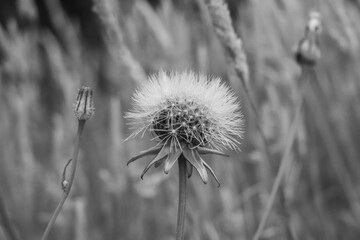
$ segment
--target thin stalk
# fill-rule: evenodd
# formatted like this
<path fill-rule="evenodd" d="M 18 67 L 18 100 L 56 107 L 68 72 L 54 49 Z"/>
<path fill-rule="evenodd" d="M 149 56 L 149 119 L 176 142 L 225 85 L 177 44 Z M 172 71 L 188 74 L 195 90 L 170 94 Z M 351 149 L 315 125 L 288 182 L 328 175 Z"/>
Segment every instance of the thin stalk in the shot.
<path fill-rule="evenodd" d="M 252 240 L 258 240 L 260 237 L 264 229 L 267 220 L 273 205 L 274 205 L 276 195 L 279 190 L 281 182 L 291 159 L 289 156 L 293 145 L 301 118 L 301 110 L 303 105 L 304 99 L 303 93 L 306 88 L 308 80 L 308 69 L 303 68 L 299 81 L 302 86 L 300 98 L 298 101 L 292 123 L 290 127 L 289 133 L 286 139 L 286 144 L 285 148 L 277 175 L 271 191 L 269 199 L 259 225 L 255 234 Z"/>
<path fill-rule="evenodd" d="M 4 203 L 2 198 L 0 195 L 0 217 L 4 230 L 6 231 L 8 236 L 10 240 L 19 240 L 20 238 L 16 231 L 14 226 L 11 221 L 6 211 L 5 203 Z"/>
<path fill-rule="evenodd" d="M 86 120 L 79 120 L 78 123 L 78 129 L 77 134 L 74 151 L 73 152 L 73 156 L 71 164 L 71 171 L 68 185 L 67 186 L 64 190 L 61 201 L 59 203 L 49 223 L 48 224 L 46 229 L 43 235 L 42 240 L 46 240 L 50 232 L 54 225 L 55 221 L 61 210 L 68 196 L 70 191 L 73 184 L 74 179 L 77 165 L 78 155 L 81 140 L 83 131 L 85 124 Z"/>
<path fill-rule="evenodd" d="M 328 149 L 330 162 L 334 169 L 339 182 L 341 184 L 347 198 L 353 214 L 354 218 L 359 224 L 360 220 L 360 213 L 355 203 L 359 202 L 360 196 L 358 192 L 353 186 L 351 176 L 348 174 L 343 174 L 348 171 L 343 163 L 339 160 L 343 158 L 340 153 L 339 146 L 335 141 L 338 137 L 333 130 L 330 122 L 327 118 L 327 114 L 324 109 L 327 107 L 325 100 L 324 102 L 325 97 L 318 97 L 316 92 L 311 88 L 312 92 L 311 93 L 306 100 L 306 103 L 310 112 L 310 116 L 312 116 L 315 123 L 316 124 L 325 145 L 324 146 Z M 312 82 L 318 82 L 317 76 L 315 71 L 311 72 Z"/>
<path fill-rule="evenodd" d="M 212 20 L 215 31 L 218 37 L 229 57 L 227 60 L 230 66 L 233 66 L 236 75 L 239 79 L 243 90 L 248 100 L 249 106 L 254 115 L 255 124 L 259 131 L 260 137 L 263 143 L 264 152 L 267 162 L 271 162 L 271 154 L 267 140 L 263 130 L 260 123 L 259 112 L 257 111 L 258 107 L 249 85 L 249 71 L 247 62 L 247 58 L 243 46 L 243 42 L 241 38 L 237 35 L 233 26 L 229 10 L 224 0 L 205 0 Z"/>
<path fill-rule="evenodd" d="M 258 108 L 256 103 L 250 92 L 250 91 L 243 80 L 241 80 L 240 75 L 238 72 L 237 74 L 241 81 L 240 81 L 244 90 L 244 91 L 249 102 L 250 108 L 254 115 L 255 119 L 255 124 L 259 132 L 261 138 L 264 145 L 263 146 L 265 152 L 266 160 L 270 162 L 271 162 L 271 153 L 269 147 L 269 145 L 264 132 L 259 121 L 260 117 L 258 112 L 257 110 Z"/>
<path fill-rule="evenodd" d="M 177 225 L 176 236 L 176 240 L 183 240 L 185 224 L 186 208 L 186 185 L 187 181 L 186 170 L 186 162 L 187 160 L 181 155 L 178 160 L 179 176 L 179 192 L 178 213 Z"/>

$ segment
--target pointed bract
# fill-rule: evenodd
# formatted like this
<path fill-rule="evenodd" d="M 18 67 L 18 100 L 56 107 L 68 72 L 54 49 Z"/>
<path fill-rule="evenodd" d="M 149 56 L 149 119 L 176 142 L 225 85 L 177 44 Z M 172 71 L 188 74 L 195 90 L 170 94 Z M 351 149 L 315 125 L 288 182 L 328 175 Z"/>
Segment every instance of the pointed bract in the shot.
<path fill-rule="evenodd" d="M 155 157 L 146 167 L 143 172 L 141 176 L 142 179 L 144 175 L 152 165 L 159 161 L 161 161 L 167 157 L 170 153 L 170 144 L 168 143 L 166 143 L 161 149 L 157 155 Z"/>
<path fill-rule="evenodd" d="M 189 179 L 192 175 L 193 170 L 193 166 L 187 161 L 186 165 L 187 169 L 187 174 Z"/>
<path fill-rule="evenodd" d="M 171 148 L 170 153 L 165 161 L 164 167 L 164 171 L 167 175 L 169 171 L 173 166 L 174 164 L 178 159 L 182 153 L 182 150 L 178 148 L 177 150 L 176 147 L 172 147 L 172 150 Z"/>
<path fill-rule="evenodd" d="M 164 163 L 167 158 L 164 158 L 158 161 L 154 164 L 154 167 L 157 168 Z"/>
<path fill-rule="evenodd" d="M 203 166 L 202 160 L 196 151 L 193 150 L 188 148 L 189 147 L 185 147 L 183 150 L 183 155 L 198 172 L 203 182 L 206 184 L 208 180 L 208 176 L 204 164 Z"/>
<path fill-rule="evenodd" d="M 204 166 L 208 169 L 218 184 L 218 187 L 220 187 L 220 183 L 217 177 L 211 167 L 204 161 L 203 162 Z"/>
<path fill-rule="evenodd" d="M 165 155 L 163 158 L 157 159 L 159 158 L 154 158 L 145 168 L 142 173 L 140 177 L 141 177 L 142 180 L 143 178 L 143 177 L 153 164 L 154 164 L 159 161 L 162 161 L 167 158 L 166 157 Z"/>
<path fill-rule="evenodd" d="M 229 157 L 229 155 L 217 150 L 203 147 L 197 147 L 199 154 L 213 154 L 222 156 L 227 157 Z"/>
<path fill-rule="evenodd" d="M 127 165 L 128 165 L 133 162 L 139 159 L 148 155 L 152 155 L 156 154 L 161 150 L 162 146 L 156 146 L 140 152 L 139 154 L 131 158 L 127 163 Z"/>

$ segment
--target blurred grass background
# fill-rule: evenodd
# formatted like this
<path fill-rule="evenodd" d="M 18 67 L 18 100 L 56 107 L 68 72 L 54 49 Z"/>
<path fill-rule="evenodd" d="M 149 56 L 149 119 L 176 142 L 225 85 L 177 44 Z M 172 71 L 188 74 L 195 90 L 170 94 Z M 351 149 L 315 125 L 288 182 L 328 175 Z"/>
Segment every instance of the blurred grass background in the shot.
<path fill-rule="evenodd" d="M 289 165 L 261 239 L 360 239 L 360 146 L 360 65 L 359 42 L 360 2 L 356 0 L 307 0 L 303 1 L 287 0 L 227 0 L 234 28 L 243 41 L 250 68 L 250 89 L 258 106 L 259 118 L 270 152 L 270 159 L 266 159 L 262 141 L 247 99 L 238 80 L 229 78 L 226 56 L 214 31 L 207 8 L 203 1 L 137 0 L 120 0 L 114 9 L 118 40 L 111 42 L 114 33 L 105 29 L 94 11 L 92 2 L 79 0 L 1 0 L 0 8 L 0 196 L 13 223 L 22 239 L 39 239 L 61 196 L 61 173 L 72 152 L 77 123 L 72 114 L 72 105 L 78 88 L 83 84 L 94 88 L 96 114 L 86 125 L 74 187 L 51 233 L 51 239 L 97 240 L 104 239 L 174 239 L 177 205 L 177 173 L 175 168 L 168 176 L 158 169 L 152 169 L 142 182 L 139 176 L 146 162 L 138 162 L 126 168 L 126 163 L 130 156 L 154 144 L 148 141 L 150 135 L 124 142 L 129 133 L 122 114 L 130 108 L 132 92 L 141 81 L 146 81 L 146 76 L 161 69 L 170 70 L 192 69 L 224 78 L 240 96 L 246 121 L 246 137 L 242 144 L 242 152 L 229 152 L 231 159 L 206 157 L 223 185 L 218 189 L 215 182 L 204 185 L 196 174 L 190 179 L 187 210 L 186 239 L 218 240 L 251 239 L 258 226 L 280 163 L 299 90 L 300 69 L 293 59 L 293 48 L 303 35 L 309 12 L 315 9 L 321 11 L 324 30 L 321 39 L 322 58 L 316 68 L 318 80 L 312 81 L 305 95 L 305 104 L 300 127 L 291 154 L 292 161 Z M 7 239 L 3 221 L 0 221 L 0 239 Z"/>

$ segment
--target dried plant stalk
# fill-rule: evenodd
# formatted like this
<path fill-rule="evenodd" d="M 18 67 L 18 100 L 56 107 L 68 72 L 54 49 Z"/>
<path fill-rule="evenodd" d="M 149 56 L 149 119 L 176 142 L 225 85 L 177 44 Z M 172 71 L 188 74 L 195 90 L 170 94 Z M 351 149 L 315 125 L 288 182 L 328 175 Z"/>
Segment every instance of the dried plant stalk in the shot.
<path fill-rule="evenodd" d="M 227 60 L 230 66 L 233 66 L 236 74 L 240 80 L 241 83 L 249 103 L 251 110 L 255 116 L 255 124 L 259 131 L 260 136 L 262 140 L 264 150 L 267 160 L 270 160 L 271 156 L 266 138 L 264 133 L 259 122 L 259 116 L 257 104 L 251 94 L 249 86 L 249 70 L 247 62 L 247 58 L 243 46 L 243 42 L 237 35 L 232 25 L 232 20 L 231 20 L 229 11 L 227 6 L 223 0 L 205 0 L 206 5 L 207 4 L 214 28 L 216 33 L 226 52 L 228 56 Z"/>
<path fill-rule="evenodd" d="M 209 10 L 211 16 L 215 31 L 218 37 L 230 58 L 230 63 L 234 68 L 242 83 L 244 87 L 248 90 L 249 80 L 249 70 L 246 55 L 244 51 L 243 44 L 242 40 L 238 37 L 234 30 L 227 5 L 225 4 L 223 0 L 205 0 Z"/>
<path fill-rule="evenodd" d="M 146 79 L 146 75 L 143 69 L 140 64 L 133 56 L 130 51 L 127 47 L 124 42 L 123 35 L 120 28 L 118 20 L 118 15 L 117 10 L 119 9 L 116 1 L 110 0 L 94 0 L 94 6 L 95 4 L 94 10 L 99 17 L 102 23 L 105 30 L 106 35 L 105 37 L 109 54 L 115 60 L 119 67 L 123 67 L 129 75 L 133 81 L 139 83 Z"/>

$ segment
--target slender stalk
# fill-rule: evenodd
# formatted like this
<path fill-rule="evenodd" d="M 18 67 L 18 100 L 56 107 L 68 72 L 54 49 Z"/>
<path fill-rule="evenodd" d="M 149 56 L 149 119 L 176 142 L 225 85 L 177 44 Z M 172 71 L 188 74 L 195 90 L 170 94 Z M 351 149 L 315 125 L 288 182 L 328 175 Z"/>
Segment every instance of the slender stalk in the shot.
<path fill-rule="evenodd" d="M 1 195 L 0 196 L 0 219 L 2 223 L 3 227 L 7 234 L 10 240 L 19 240 L 20 238 L 16 231 L 14 226 L 11 221 L 6 211 L 5 202 L 4 204 L 3 199 Z"/>
<path fill-rule="evenodd" d="M 268 162 L 271 162 L 271 153 L 269 149 L 269 145 L 264 132 L 261 126 L 257 103 L 253 95 L 249 85 L 249 68 L 247 62 L 247 58 L 243 46 L 243 42 L 241 38 L 237 35 L 233 26 L 228 7 L 224 0 L 205 0 L 212 20 L 215 31 L 218 37 L 229 57 L 227 60 L 230 66 L 233 66 L 236 75 L 239 79 L 243 90 L 245 94 L 248 101 L 249 106 L 251 110 L 254 115 L 254 120 L 255 124 L 258 129 L 263 145 L 265 157 Z"/>
<path fill-rule="evenodd" d="M 309 69 L 305 68 L 302 68 L 302 72 L 299 81 L 302 86 L 301 91 L 300 97 L 296 106 L 295 111 L 294 117 L 292 123 L 290 127 L 289 133 L 286 139 L 286 144 L 285 148 L 277 175 L 271 191 L 269 199 L 259 225 L 255 234 L 252 240 L 258 240 L 262 233 L 269 215 L 272 207 L 274 204 L 276 195 L 280 187 L 281 181 L 282 180 L 287 168 L 290 163 L 291 158 L 289 157 L 296 135 L 301 118 L 301 110 L 303 105 L 304 99 L 303 95 L 307 85 Z"/>
<path fill-rule="evenodd" d="M 74 151 L 73 152 L 73 156 L 71 166 L 71 171 L 68 185 L 64 190 L 61 201 L 59 203 L 49 223 L 48 224 L 46 229 L 43 235 L 42 240 L 46 240 L 51 230 L 54 225 L 55 221 L 61 210 L 68 196 L 72 186 L 74 180 L 77 164 L 78 155 L 81 139 L 86 120 L 79 120 L 78 123 L 78 129 L 77 134 Z"/>
<path fill-rule="evenodd" d="M 187 160 L 181 155 L 178 160 L 179 174 L 179 192 L 178 213 L 177 225 L 176 236 L 176 240 L 183 240 L 185 223 L 186 209 L 186 185 L 187 181 L 186 170 L 186 162 Z"/>
<path fill-rule="evenodd" d="M 281 164 L 273 186 L 271 192 L 265 211 L 262 217 L 261 221 L 254 237 L 253 240 L 258 240 L 263 230 L 271 209 L 275 200 L 276 195 L 279 189 L 281 181 L 291 159 L 289 156 L 296 134 L 297 128 L 300 122 L 300 117 L 302 102 L 302 97 L 299 106 L 298 104 L 297 112 L 295 115 L 292 125 L 290 128 L 290 132 L 287 138 L 287 143 L 283 156 L 281 160 Z"/>
<path fill-rule="evenodd" d="M 336 174 L 336 176 L 344 191 L 347 198 L 353 214 L 355 220 L 359 223 L 360 221 L 360 214 L 359 209 L 356 204 L 359 200 L 360 196 L 357 190 L 355 192 L 350 174 L 343 174 L 344 172 L 348 172 L 346 165 L 342 164 L 343 163 L 338 160 L 343 158 L 340 153 L 339 147 L 340 147 L 336 140 L 338 137 L 335 133 L 330 122 L 328 118 L 328 113 L 323 109 L 327 109 L 327 103 L 323 100 L 327 98 L 325 96 L 319 97 L 318 94 L 324 94 L 320 91 L 316 92 L 312 87 L 311 92 L 305 102 L 310 112 L 310 115 L 318 128 L 321 136 L 323 138 L 324 146 L 328 149 L 330 162 L 332 165 Z M 315 71 L 311 71 L 312 82 L 316 82 L 319 84 L 316 73 Z M 346 159 L 350 159 L 347 155 Z"/>

